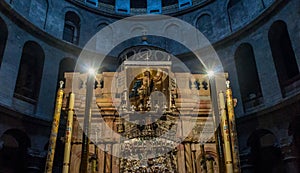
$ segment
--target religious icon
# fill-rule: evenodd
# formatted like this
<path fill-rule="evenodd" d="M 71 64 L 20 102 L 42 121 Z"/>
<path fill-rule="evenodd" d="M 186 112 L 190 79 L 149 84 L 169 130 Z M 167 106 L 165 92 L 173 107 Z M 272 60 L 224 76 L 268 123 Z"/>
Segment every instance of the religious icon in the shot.
<path fill-rule="evenodd" d="M 137 74 L 133 79 L 129 87 L 130 88 L 129 97 L 131 104 L 132 105 L 133 105 L 140 110 L 144 111 L 145 110 L 149 110 L 149 109 L 152 105 L 150 97 L 152 93 L 156 91 L 161 92 L 161 95 L 165 94 L 165 97 L 167 97 L 167 93 L 165 93 L 166 88 L 168 85 L 168 80 L 166 80 L 168 76 L 165 71 L 167 71 L 160 68 L 156 68 L 158 69 L 146 69 L 141 70 L 144 71 Z M 131 71 L 134 72 L 138 69 L 135 69 Z M 157 104 L 157 100 L 156 102 L 153 104 Z"/>

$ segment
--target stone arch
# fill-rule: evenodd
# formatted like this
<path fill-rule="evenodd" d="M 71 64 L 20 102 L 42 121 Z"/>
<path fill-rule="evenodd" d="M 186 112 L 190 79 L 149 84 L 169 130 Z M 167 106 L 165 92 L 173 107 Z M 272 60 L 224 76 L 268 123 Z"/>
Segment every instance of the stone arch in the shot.
<path fill-rule="evenodd" d="M 67 41 L 74 44 L 78 44 L 79 42 L 80 35 L 81 19 L 79 15 L 75 12 L 70 10 L 65 13 L 64 29 L 63 32 L 63 40 Z"/>
<path fill-rule="evenodd" d="M 168 35 L 168 36 L 172 35 L 176 35 L 177 38 L 179 38 L 179 40 L 182 40 L 182 33 L 180 29 L 180 24 L 176 22 L 172 23 L 174 22 L 170 23 L 168 23 L 164 28 L 164 33 Z"/>
<path fill-rule="evenodd" d="M 65 83 L 64 73 L 67 72 L 74 72 L 75 67 L 76 63 L 75 65 L 75 60 L 71 58 L 67 58 L 69 57 L 65 58 L 64 58 L 60 61 L 58 75 L 58 79 L 57 83 L 59 83 L 59 81 L 64 81 Z"/>
<path fill-rule="evenodd" d="M 266 129 L 258 129 L 253 132 L 249 137 L 247 141 L 247 145 L 251 148 L 249 161 L 253 166 L 254 172 L 271 172 L 275 170 L 281 170 L 278 172 L 284 172 L 283 165 L 283 163 L 281 151 L 278 145 L 278 140 L 274 134 L 270 130 Z"/>
<path fill-rule="evenodd" d="M 169 23 L 169 24 L 165 26 L 164 31 L 165 35 L 166 33 L 167 38 L 178 38 L 179 41 L 183 41 L 182 38 L 182 31 L 180 29 L 180 24 L 176 23 Z M 176 50 L 176 44 L 177 44 L 174 40 L 168 39 L 166 39 L 166 50 L 170 50 L 168 51 L 173 52 Z"/>
<path fill-rule="evenodd" d="M 83 16 L 81 12 L 79 11 L 77 11 L 79 10 L 75 8 L 70 6 L 67 6 L 62 9 L 62 14 L 64 15 L 68 12 L 73 12 L 74 13 L 79 17 L 80 21 L 83 21 Z"/>
<path fill-rule="evenodd" d="M 38 99 L 42 76 L 45 56 L 43 48 L 37 43 L 33 41 L 27 41 L 24 45 L 22 52 L 16 84 L 14 93 L 14 97 L 18 98 L 33 104 L 37 104 L 36 103 Z"/>
<path fill-rule="evenodd" d="M 209 146 L 209 143 L 208 146 L 204 146 L 205 150 L 205 157 L 206 161 L 205 163 L 207 167 L 209 163 L 207 162 L 212 161 L 213 167 L 213 172 L 219 172 L 219 170 L 218 155 L 214 149 Z M 196 165 L 195 165 L 197 170 L 200 169 L 204 169 L 202 168 L 203 164 L 203 156 L 201 152 L 196 150 L 197 155 L 195 159 Z M 198 149 L 200 149 L 199 147 Z"/>
<path fill-rule="evenodd" d="M 167 52 L 167 51 L 159 47 L 154 46 L 142 45 L 136 45 L 138 46 L 128 47 L 122 50 L 121 52 L 118 56 L 118 63 L 119 65 L 123 63 L 122 62 L 128 58 L 131 58 L 131 60 L 136 60 L 134 56 L 135 55 L 143 52 L 144 51 L 158 50 L 163 52 Z M 168 57 L 164 57 L 162 58 L 166 58 Z M 155 56 L 157 55 L 152 55 Z"/>
<path fill-rule="evenodd" d="M 7 135 L 13 137 L 16 141 L 14 142 L 17 142 L 18 147 L 22 147 L 27 148 L 31 147 L 31 141 L 29 137 L 26 133 L 26 132 L 23 131 L 19 129 L 13 128 L 11 129 L 9 129 L 5 131 L 1 137 L 2 139 L 3 137 L 3 136 Z M 5 146 L 5 141 L 4 144 Z"/>
<path fill-rule="evenodd" d="M 237 48 L 234 55 L 235 64 L 237 72 L 238 80 L 243 103 L 244 103 L 244 107 L 245 109 L 253 107 L 258 105 L 262 102 L 260 99 L 262 96 L 261 86 L 260 83 L 257 69 L 256 64 L 255 57 L 252 45 L 248 43 L 241 43 Z"/>
<path fill-rule="evenodd" d="M 97 25 L 96 29 L 97 27 L 97 31 L 98 31 L 104 28 L 110 24 L 107 22 L 101 22 Z"/>
<path fill-rule="evenodd" d="M 268 33 L 268 37 L 271 49 L 274 62 L 278 78 L 281 88 L 283 95 L 287 92 L 284 90 L 286 86 L 290 85 L 296 79 L 294 79 L 299 77 L 299 69 L 297 63 L 296 57 L 293 49 L 288 30 L 286 23 L 282 20 L 278 20 L 274 22 L 273 23 L 270 28 Z"/>
<path fill-rule="evenodd" d="M 219 166 L 217 153 L 214 151 L 208 151 L 206 152 L 207 162 L 211 161 L 212 163 L 213 172 L 219 172 Z"/>
<path fill-rule="evenodd" d="M 130 28 L 130 31 L 131 35 L 135 37 L 135 36 L 147 34 L 146 31 L 147 33 L 147 28 L 144 26 L 140 24 L 137 24 L 135 25 Z"/>
<path fill-rule="evenodd" d="M 27 134 L 23 131 L 19 129 L 13 128 L 14 129 L 9 129 L 3 133 L 1 137 L 0 138 L 3 143 L 3 147 L 0 151 L 0 172 L 8 172 L 12 171 L 17 172 L 24 172 L 24 171 L 26 167 L 26 161 L 25 159 L 27 155 L 27 149 L 31 147 L 31 141 Z"/>
<path fill-rule="evenodd" d="M 204 13 L 200 15 L 196 20 L 196 21 L 195 25 L 198 30 L 205 36 L 208 38 L 210 38 L 213 34 L 214 33 L 213 30 L 213 25 L 211 17 L 211 15 L 207 13 Z"/>
<path fill-rule="evenodd" d="M 0 68 L 1 66 L 1 65 L 3 58 L 6 45 L 6 43 L 8 35 L 8 31 L 6 23 L 1 19 L 3 18 L 0 18 L 0 32 L 1 30 L 0 35 Z"/>

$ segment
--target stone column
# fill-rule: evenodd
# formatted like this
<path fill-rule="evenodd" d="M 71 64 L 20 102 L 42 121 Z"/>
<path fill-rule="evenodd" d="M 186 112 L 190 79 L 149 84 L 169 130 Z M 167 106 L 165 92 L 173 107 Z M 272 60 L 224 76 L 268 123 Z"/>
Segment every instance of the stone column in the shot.
<path fill-rule="evenodd" d="M 190 143 L 186 143 L 185 145 L 184 143 L 185 155 L 185 159 L 186 171 L 187 173 L 191 173 L 193 172 L 193 168 L 192 164 L 193 166 L 192 160 L 192 156 L 191 147 Z"/>
<path fill-rule="evenodd" d="M 111 157 L 112 157 L 112 172 L 115 173 L 119 173 L 120 165 L 119 159 L 120 158 L 116 157 L 119 149 L 119 145 L 117 144 L 113 144 L 112 149 L 112 153 L 113 153 Z"/>
<path fill-rule="evenodd" d="M 105 152 L 103 150 L 105 146 L 104 144 L 100 144 L 98 148 L 98 173 L 104 173 L 105 163 Z"/>
<path fill-rule="evenodd" d="M 197 144 L 195 144 L 196 153 L 195 154 L 196 169 L 196 172 L 199 173 L 201 172 L 201 166 L 200 159 L 199 159 L 201 154 L 200 145 L 198 142 Z"/>
<path fill-rule="evenodd" d="M 197 173 L 196 170 L 196 160 L 195 162 L 196 158 L 196 148 L 194 143 L 191 144 L 191 148 L 192 156 L 191 154 L 192 158 L 192 161 L 193 173 Z"/>
<path fill-rule="evenodd" d="M 178 167 L 178 172 L 181 173 L 186 173 L 185 165 L 184 152 L 184 146 L 183 144 L 179 144 L 178 147 L 177 157 L 178 165 L 177 163 Z"/>
<path fill-rule="evenodd" d="M 106 144 L 105 160 L 105 173 L 111 173 L 112 171 L 112 164 L 111 160 L 112 162 L 112 157 L 110 153 L 111 153 L 112 149 L 112 144 Z"/>
<path fill-rule="evenodd" d="M 298 154 L 296 148 L 292 145 L 286 145 L 281 147 L 282 155 L 284 156 L 283 158 L 284 166 L 287 171 L 287 172 L 292 173 L 298 173 L 299 171 L 298 159 L 297 154 Z"/>
<path fill-rule="evenodd" d="M 81 157 L 81 152 L 82 144 L 80 143 L 76 144 L 73 144 L 71 148 L 71 151 L 72 155 L 71 153 L 70 168 L 70 173 L 74 173 L 79 172 L 80 168 L 78 167 L 80 167 Z"/>
<path fill-rule="evenodd" d="M 208 157 L 207 160 L 207 173 L 214 173 L 213 160 L 213 158 L 212 157 Z"/>

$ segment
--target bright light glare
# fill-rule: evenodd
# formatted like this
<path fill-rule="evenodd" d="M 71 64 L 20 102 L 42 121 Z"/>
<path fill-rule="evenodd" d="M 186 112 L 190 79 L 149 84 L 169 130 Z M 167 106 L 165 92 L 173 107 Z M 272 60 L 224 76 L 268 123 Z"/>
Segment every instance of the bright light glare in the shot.
<path fill-rule="evenodd" d="M 91 75 L 95 75 L 95 70 L 93 68 L 89 68 L 88 71 L 89 74 Z"/>
<path fill-rule="evenodd" d="M 211 70 L 207 72 L 207 74 L 209 77 L 213 77 L 215 73 L 213 73 L 215 72 Z"/>

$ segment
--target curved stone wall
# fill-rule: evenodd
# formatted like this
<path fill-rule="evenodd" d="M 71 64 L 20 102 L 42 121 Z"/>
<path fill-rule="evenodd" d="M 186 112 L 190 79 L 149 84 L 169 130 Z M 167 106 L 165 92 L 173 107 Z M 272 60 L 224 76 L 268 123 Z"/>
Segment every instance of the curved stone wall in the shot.
<path fill-rule="evenodd" d="M 299 106 L 300 82 L 298 72 L 300 68 L 300 29 L 299 12 L 300 2 L 296 0 L 287 1 L 261 0 L 242 0 L 236 3 L 231 3 L 227 1 L 213 1 L 204 5 L 185 10 L 168 13 L 195 26 L 211 41 L 223 64 L 225 71 L 229 73 L 234 95 L 238 101 L 236 112 L 238 119 L 238 129 L 241 155 L 246 160 L 250 158 L 252 146 L 251 140 L 260 140 L 259 136 L 270 135 L 272 140 L 281 150 L 283 156 L 287 159 L 294 157 L 293 153 L 287 147 L 293 148 L 294 143 L 298 138 L 295 128 L 293 133 L 288 131 L 297 124 L 295 120 L 300 113 Z M 76 3 L 69 1 L 47 0 L 6 0 L 0 2 L 0 57 L 1 62 L 0 71 L 0 100 L 2 117 L 7 117 L 5 126 L 1 124 L 0 134 L 13 127 L 20 127 L 30 135 L 33 141 L 31 147 L 40 149 L 45 146 L 36 141 L 41 140 L 46 143 L 53 112 L 58 79 L 60 79 L 62 64 L 75 63 L 81 50 L 94 34 L 106 26 L 127 16 L 108 12 L 104 10 L 87 7 L 82 3 Z M 41 47 L 44 53 L 43 70 L 36 104 L 15 97 L 15 88 L 22 57 L 24 45 L 29 42 L 33 42 Z M 72 43 L 63 39 L 66 15 L 67 11 L 72 12 L 78 16 L 77 34 L 78 42 Z M 190 55 L 177 49 L 169 49 L 163 37 L 152 42 L 152 46 L 158 47 L 180 57 L 187 57 Z M 257 75 L 250 75 L 248 86 L 253 86 L 246 89 L 242 88 L 240 72 L 248 68 L 238 68 L 243 66 L 250 67 L 251 74 L 257 73 Z M 276 57 L 279 53 L 275 51 L 284 47 L 282 53 L 289 56 L 289 64 L 283 67 Z M 135 39 L 127 45 L 122 46 L 114 55 L 118 55 L 127 48 L 141 44 L 141 39 Z M 281 82 L 285 76 L 280 77 L 280 67 L 287 71 L 294 69 L 296 75 L 292 75 L 285 81 Z M 134 26 L 126 29 L 126 33 L 145 32 L 143 26 Z M 252 59 L 245 65 L 239 59 L 244 56 Z M 30 129 L 31 124 L 38 125 L 38 129 L 45 129 L 39 132 Z M 14 118 L 19 119 L 25 115 L 25 122 L 13 122 Z M 251 166 L 255 164 L 243 160 L 241 164 Z M 250 89 L 259 85 L 254 91 Z M 110 31 L 114 34 L 114 28 Z"/>

